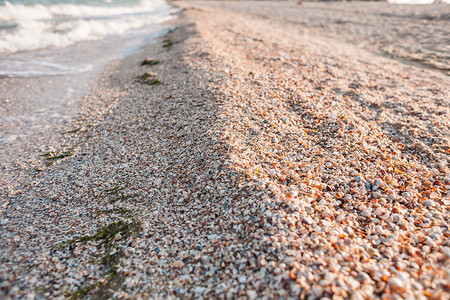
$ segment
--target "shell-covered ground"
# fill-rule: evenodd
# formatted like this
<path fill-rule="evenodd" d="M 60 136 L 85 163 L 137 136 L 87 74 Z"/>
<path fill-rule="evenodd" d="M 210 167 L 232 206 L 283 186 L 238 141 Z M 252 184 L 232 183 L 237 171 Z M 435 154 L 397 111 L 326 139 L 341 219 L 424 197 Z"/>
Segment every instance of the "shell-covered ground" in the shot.
<path fill-rule="evenodd" d="M 23 179 L 21 189 L 9 194 L 1 209 L 0 294 L 3 298 L 125 298 L 138 299 L 181 298 L 239 298 L 256 299 L 327 298 L 445 299 L 449 297 L 450 247 L 449 210 L 449 78 L 441 71 L 403 63 L 368 51 L 350 43 L 299 30 L 299 24 L 280 21 L 279 13 L 292 14 L 291 9 L 279 10 L 276 18 L 250 13 L 256 2 L 247 2 L 245 13 L 229 10 L 216 3 L 176 2 L 184 10 L 173 29 L 144 51 L 112 66 L 86 101 L 81 117 L 62 133 L 59 145 L 42 146 L 29 176 Z"/>

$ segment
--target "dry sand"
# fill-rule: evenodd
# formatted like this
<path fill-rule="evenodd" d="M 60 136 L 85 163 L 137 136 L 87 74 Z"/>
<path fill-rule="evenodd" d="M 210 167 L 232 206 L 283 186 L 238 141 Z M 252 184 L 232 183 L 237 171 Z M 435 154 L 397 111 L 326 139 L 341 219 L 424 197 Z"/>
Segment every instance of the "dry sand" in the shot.
<path fill-rule="evenodd" d="M 280 20 L 292 14 L 294 3 L 289 3 L 273 17 L 252 13 L 255 3 L 176 2 L 185 10 L 175 30 L 160 39 L 159 44 L 112 66 L 84 104 L 84 113 L 51 148 L 41 144 L 42 152 L 54 151 L 33 161 L 34 170 L 2 199 L 0 266 L 0 297 L 5 298 L 52 298 L 74 296 L 128 298 L 246 298 L 250 299 L 295 298 L 429 298 L 444 299 L 449 297 L 450 231 L 448 221 L 450 178 L 449 169 L 449 78 L 443 71 L 403 63 L 316 31 L 310 35 L 301 25 Z M 154 73 L 161 83 L 149 86 L 136 78 L 146 72 Z M 162 61 L 155 66 L 139 66 L 146 56 Z M 222 8 L 234 5 L 246 8 L 238 12 Z M 258 2 L 258 6 L 272 10 L 273 4 Z M 380 9 L 389 10 L 390 5 L 380 4 Z"/>

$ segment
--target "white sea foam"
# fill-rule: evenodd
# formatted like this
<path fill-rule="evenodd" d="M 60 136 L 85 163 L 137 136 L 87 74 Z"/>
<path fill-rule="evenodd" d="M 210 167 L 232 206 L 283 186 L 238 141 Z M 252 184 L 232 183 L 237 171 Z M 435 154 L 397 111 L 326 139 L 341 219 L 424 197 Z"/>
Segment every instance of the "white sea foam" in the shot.
<path fill-rule="evenodd" d="M 86 5 L 64 4 L 58 4 L 49 6 L 45 6 L 41 4 L 36 4 L 31 6 L 19 4 L 13 4 L 9 2 L 5 2 L 5 6 L 0 6 L 0 21 L 12 21 L 14 22 L 24 20 L 46 20 L 64 17 L 71 17 L 75 18 L 86 17 L 113 16 L 123 15 L 127 14 L 144 13 L 167 7 L 166 1 L 160 0 L 141 0 L 138 5 L 132 6 L 94 6 Z"/>
<path fill-rule="evenodd" d="M 5 6 L 0 6 L 0 24 L 9 24 L 9 29 L 0 30 L 0 53 L 8 53 L 27 50 L 32 50 L 51 47 L 64 47 L 80 41 L 98 39 L 108 35 L 118 34 L 147 25 L 161 22 L 168 19 L 167 13 L 168 7 L 164 0 L 142 0 L 136 6 L 117 6 L 113 7 L 103 6 L 94 6 L 67 4 L 61 4 L 46 6 L 39 4 L 28 6 L 6 2 Z M 11 24 L 16 26 L 11 28 Z"/>

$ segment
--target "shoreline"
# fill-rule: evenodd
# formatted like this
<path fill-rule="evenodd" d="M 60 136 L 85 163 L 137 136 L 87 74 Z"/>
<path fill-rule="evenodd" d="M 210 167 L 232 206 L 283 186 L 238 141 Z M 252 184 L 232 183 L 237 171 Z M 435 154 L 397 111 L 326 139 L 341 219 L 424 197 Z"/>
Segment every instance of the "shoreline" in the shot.
<path fill-rule="evenodd" d="M 174 2 L 183 9 L 172 30 L 141 52 L 116 62 L 84 102 L 82 116 L 68 127 L 59 144 L 35 162 L 35 171 L 24 177 L 20 188 L 8 195 L 8 204 L 2 207 L 0 225 L 3 246 L 0 250 L 0 296 L 14 298 L 96 297 L 143 299 L 190 297 L 209 298 L 291 298 L 336 296 L 385 297 L 446 297 L 450 254 L 448 214 L 450 181 L 449 168 L 448 77 L 438 72 L 405 65 L 346 43 L 337 44 L 323 37 L 300 32 L 298 26 L 251 14 L 235 13 L 225 8 L 228 3 L 196 2 Z M 147 57 L 153 59 L 154 65 L 140 66 Z M 151 82 L 140 78 L 148 72 Z"/>
<path fill-rule="evenodd" d="M 0 65 L 6 61 L 10 68 L 15 64 L 19 64 L 16 70 L 1 80 L 0 91 L 2 97 L 0 105 L 0 129 L 2 133 L 0 137 L 0 178 L 1 186 L 6 188 L 1 194 L 7 194 L 15 189 L 19 189 L 16 178 L 25 177 L 34 167 L 38 156 L 57 149 L 68 137 L 61 133 L 69 131 L 63 128 L 73 126 L 74 122 L 84 114 L 86 98 L 96 89 L 121 60 L 131 55 L 167 31 L 161 24 L 154 24 L 144 29 L 129 32 L 124 36 L 115 36 L 106 38 L 102 40 L 86 41 L 63 48 L 43 49 L 33 51 L 9 54 L 5 57 L 0 58 Z M 36 72 L 31 72 L 33 67 L 37 68 Z M 68 71 L 60 74 L 61 69 Z"/>

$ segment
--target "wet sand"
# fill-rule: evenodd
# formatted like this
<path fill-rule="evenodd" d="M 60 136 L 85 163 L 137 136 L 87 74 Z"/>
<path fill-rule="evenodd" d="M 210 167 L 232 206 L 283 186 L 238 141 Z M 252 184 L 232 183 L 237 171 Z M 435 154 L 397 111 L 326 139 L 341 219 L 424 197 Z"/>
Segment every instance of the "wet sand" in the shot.
<path fill-rule="evenodd" d="M 0 295 L 5 298 L 44 297 L 106 297 L 139 299 L 182 298 L 245 298 L 249 299 L 347 297 L 400 299 L 405 297 L 447 299 L 450 253 L 448 216 L 450 183 L 449 168 L 449 77 L 440 70 L 401 62 L 345 40 L 311 31 L 304 25 L 279 21 L 292 15 L 294 3 L 288 3 L 271 16 L 259 14 L 260 10 L 275 11 L 271 2 L 187 2 L 175 2 L 184 10 L 175 29 L 141 52 L 112 65 L 84 102 L 82 117 L 67 126 L 47 156 L 33 158 L 33 170 L 3 199 L 0 223 L 1 242 Z M 149 84 L 139 79 L 144 73 L 161 83 Z M 304 7 L 320 7 L 325 15 L 329 4 L 308 4 Z M 159 64 L 140 66 L 148 56 Z M 379 3 L 380 10 L 391 10 L 391 6 Z"/>

